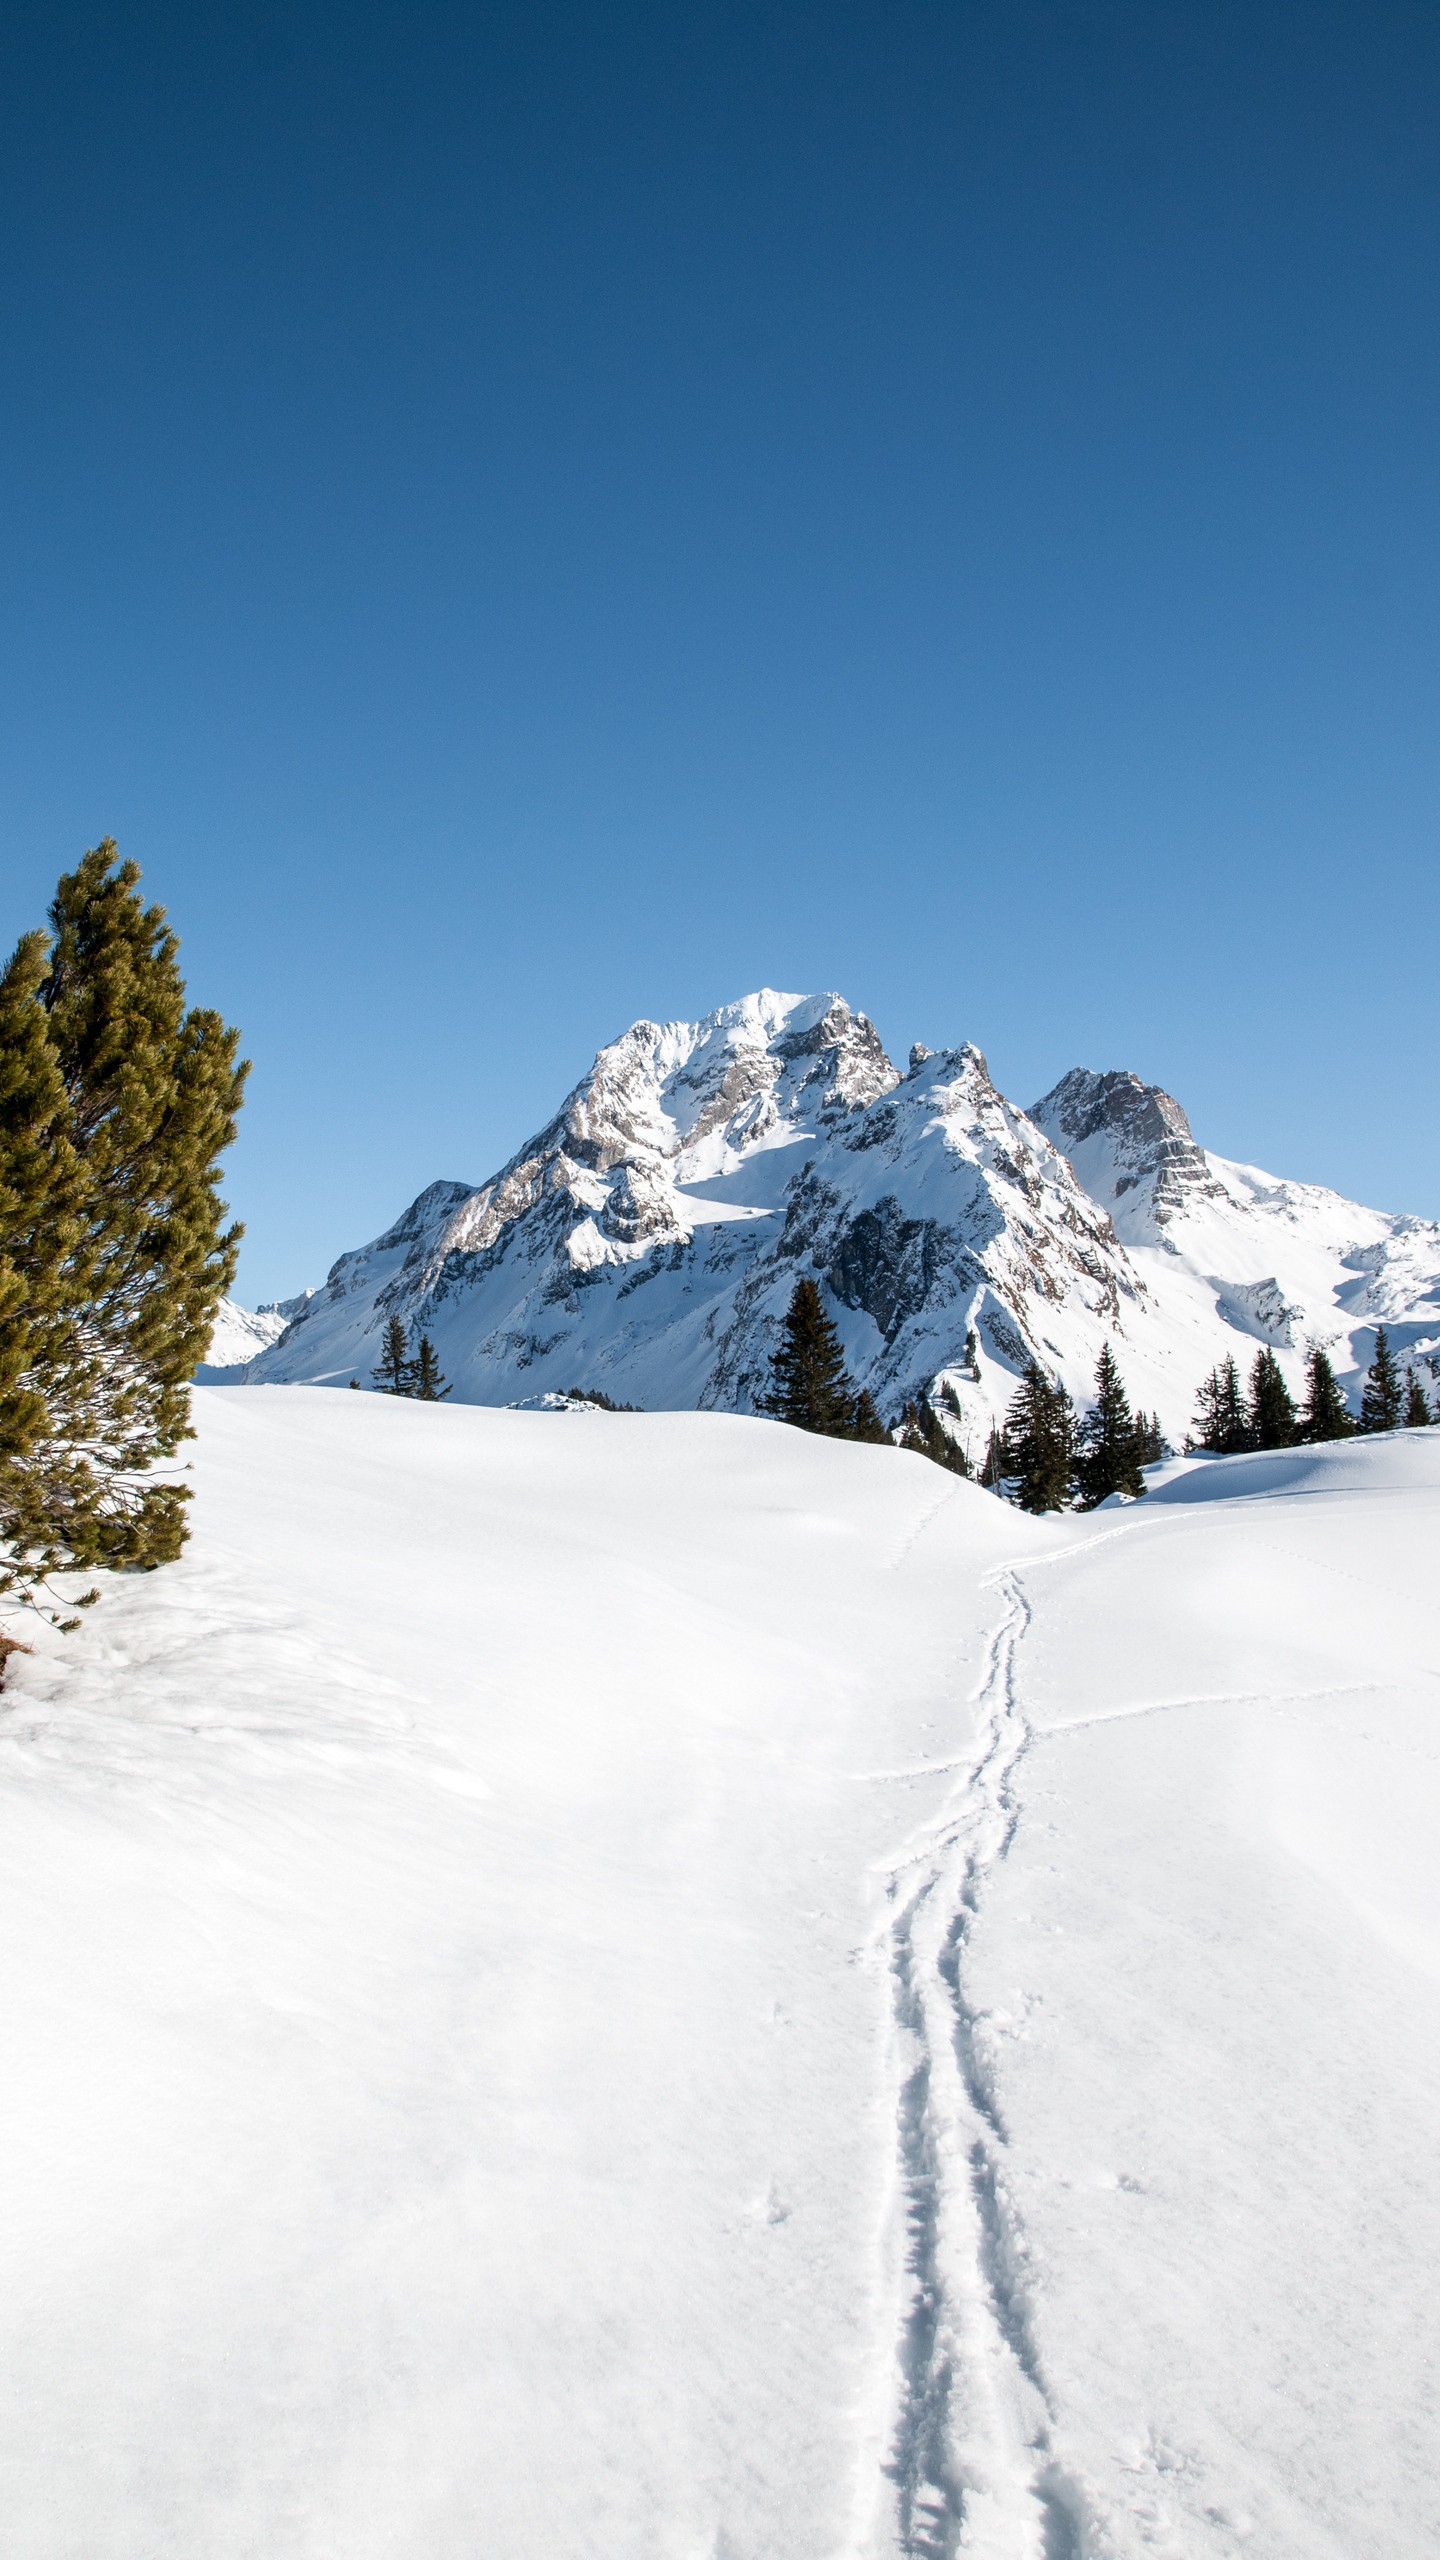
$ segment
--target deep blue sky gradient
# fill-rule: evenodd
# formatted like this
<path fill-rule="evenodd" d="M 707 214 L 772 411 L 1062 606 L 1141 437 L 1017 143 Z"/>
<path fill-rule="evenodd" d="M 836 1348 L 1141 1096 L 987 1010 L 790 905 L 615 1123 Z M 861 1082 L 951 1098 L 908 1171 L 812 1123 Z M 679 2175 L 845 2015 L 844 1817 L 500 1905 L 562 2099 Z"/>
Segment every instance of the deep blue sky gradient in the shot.
<path fill-rule="evenodd" d="M 112 831 L 182 931 L 192 993 L 241 1022 L 256 1071 L 228 1188 L 250 1230 L 239 1293 L 253 1301 L 313 1280 L 438 1173 L 480 1180 L 550 1111 L 600 1043 L 638 1015 L 693 1015 L 756 985 L 841 988 L 893 1047 L 977 1038 L 1006 1090 L 1029 1102 L 1071 1064 L 1129 1064 L 1178 1093 L 1206 1143 L 1389 1206 L 1440 1212 L 1436 1093 L 1440 323 L 1440 17 L 1430 0 L 1154 5 L 679 5 L 95 7 L 5 7 L 1 69 L 0 932 L 37 920 L 59 868 Z"/>

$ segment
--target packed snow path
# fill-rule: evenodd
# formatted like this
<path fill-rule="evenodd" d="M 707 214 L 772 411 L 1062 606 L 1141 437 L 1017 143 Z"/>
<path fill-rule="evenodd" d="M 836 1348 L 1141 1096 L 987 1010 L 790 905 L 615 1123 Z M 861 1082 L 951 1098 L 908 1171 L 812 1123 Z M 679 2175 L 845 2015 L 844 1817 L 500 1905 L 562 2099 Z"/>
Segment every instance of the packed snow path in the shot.
<path fill-rule="evenodd" d="M 1440 2542 L 1432 2452 L 1440 2025 L 1440 1634 L 1434 1601 L 1440 1434 L 1177 1470 L 1143 1507 L 1035 1525 L 917 1460 L 716 1416 L 513 1415 L 275 1389 L 202 1394 L 196 1538 L 178 1569 L 111 1589 L 81 1636 L 18 1663 L 0 1711 L 0 1915 L 6 1966 L 0 2515 L 25 2560 L 844 2560 L 1417 2559 Z"/>

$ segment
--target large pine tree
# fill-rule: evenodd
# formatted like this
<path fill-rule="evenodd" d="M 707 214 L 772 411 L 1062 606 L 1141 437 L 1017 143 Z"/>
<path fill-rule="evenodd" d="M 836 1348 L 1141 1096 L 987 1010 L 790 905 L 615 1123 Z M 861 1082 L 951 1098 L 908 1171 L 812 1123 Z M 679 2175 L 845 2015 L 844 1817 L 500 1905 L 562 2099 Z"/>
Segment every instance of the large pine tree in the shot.
<path fill-rule="evenodd" d="M 428 1334 L 422 1333 L 415 1358 L 411 1365 L 409 1393 L 418 1401 L 438 1401 L 450 1396 L 451 1387 L 444 1377 L 433 1343 Z"/>
<path fill-rule="evenodd" d="M 188 1380 L 207 1347 L 217 1305 L 233 1276 L 240 1229 L 224 1225 L 217 1160 L 232 1138 L 247 1069 L 236 1061 L 238 1038 L 211 1009 L 186 1009 L 176 938 L 136 893 L 140 873 L 106 841 L 60 881 L 50 913 L 53 940 L 27 935 L 6 972 L 1 1039 L 7 1115 L 0 1186 L 9 1194 L 5 1333 L 0 1372 L 9 1382 L 0 1411 L 1 1531 L 10 1586 L 32 1599 L 45 1575 L 62 1567 L 148 1568 L 173 1559 L 183 1543 L 186 1488 L 151 1471 L 189 1435 Z"/>
<path fill-rule="evenodd" d="M 1014 1486 L 1014 1500 L 1027 1511 L 1039 1513 L 1066 1508 L 1072 1494 L 1074 1463 L 1074 1415 L 1070 1399 L 1063 1385 L 1052 1384 L 1034 1360 L 1029 1361 L 1007 1411 L 1004 1436 L 1006 1482 Z"/>
<path fill-rule="evenodd" d="M 827 1314 L 815 1281 L 807 1276 L 796 1284 L 785 1319 L 781 1342 L 771 1361 L 771 1391 L 762 1409 L 777 1418 L 814 1433 L 843 1438 L 856 1437 L 858 1395 L 845 1367 L 842 1349 L 834 1323 Z"/>
<path fill-rule="evenodd" d="M 408 1397 L 412 1391 L 407 1328 L 398 1314 L 392 1313 L 387 1320 L 383 1337 L 380 1360 L 372 1372 L 373 1379 L 382 1392 L 399 1397 Z"/>
<path fill-rule="evenodd" d="M 1299 1435 L 1305 1442 L 1327 1442 L 1351 1436 L 1356 1427 L 1337 1382 L 1328 1354 L 1318 1345 L 1312 1345 L 1307 1356 L 1307 1378 L 1306 1399 L 1299 1418 Z"/>
<path fill-rule="evenodd" d="M 1141 1437 L 1109 1342 L 1103 1343 L 1097 1364 L 1095 1403 L 1082 1422 L 1076 1437 L 1075 1477 L 1080 1508 L 1091 1509 L 1117 1491 L 1138 1499 L 1146 1490 L 1141 1468 Z"/>
<path fill-rule="evenodd" d="M 1257 1353 L 1251 1373 L 1248 1413 L 1250 1446 L 1261 1451 L 1292 1446 L 1298 1435 L 1298 1420 L 1294 1403 L 1273 1351 L 1266 1346 Z"/>
<path fill-rule="evenodd" d="M 1390 1348 L 1387 1330 L 1382 1326 L 1376 1330 L 1374 1359 L 1365 1379 L 1362 1395 L 1360 1428 L 1367 1433 L 1392 1431 L 1400 1425 L 1403 1406 L 1402 1386 L 1398 1367 Z"/>
<path fill-rule="evenodd" d="M 1216 1454 L 1235 1454 L 1251 1446 L 1245 1399 L 1233 1356 L 1217 1366 L 1202 1384 L 1193 1425 L 1193 1445 Z"/>

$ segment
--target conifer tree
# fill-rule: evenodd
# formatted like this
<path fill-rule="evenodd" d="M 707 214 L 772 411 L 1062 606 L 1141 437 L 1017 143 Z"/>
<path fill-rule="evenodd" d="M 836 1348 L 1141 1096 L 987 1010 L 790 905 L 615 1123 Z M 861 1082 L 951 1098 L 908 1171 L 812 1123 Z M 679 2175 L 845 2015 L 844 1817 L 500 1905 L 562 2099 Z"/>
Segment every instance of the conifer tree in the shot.
<path fill-rule="evenodd" d="M 1118 1491 L 1137 1499 L 1145 1493 L 1136 1422 L 1109 1343 L 1103 1343 L 1097 1364 L 1095 1403 L 1080 1426 L 1076 1441 L 1075 1478 L 1081 1508 L 1088 1510 Z"/>
<path fill-rule="evenodd" d="M 422 1333 L 416 1356 L 410 1367 L 410 1383 L 408 1391 L 417 1401 L 441 1401 L 451 1393 L 450 1384 L 444 1379 L 433 1344 L 428 1334 Z"/>
<path fill-rule="evenodd" d="M 872 1444 L 888 1444 L 889 1436 L 869 1389 L 864 1387 L 855 1399 L 849 1436 L 860 1442 Z"/>
<path fill-rule="evenodd" d="M 1300 1437 L 1307 1442 L 1327 1442 L 1351 1436 L 1357 1428 L 1344 1400 L 1327 1353 L 1318 1345 L 1312 1345 L 1307 1356 L 1307 1392 L 1299 1423 Z"/>
<path fill-rule="evenodd" d="M 380 1360 L 371 1374 L 380 1390 L 393 1396 L 409 1396 L 411 1392 L 411 1364 L 408 1347 L 408 1330 L 400 1317 L 392 1313 L 386 1324 Z"/>
<path fill-rule="evenodd" d="M 1172 1454 L 1161 1427 L 1158 1412 L 1146 1413 L 1139 1411 L 1136 1417 L 1136 1450 L 1137 1462 L 1141 1467 L 1158 1463 Z"/>
<path fill-rule="evenodd" d="M 1429 1427 L 1436 1418 L 1432 1411 L 1420 1381 L 1413 1368 L 1409 1372 L 1408 1391 L 1402 1426 L 1408 1429 Z"/>
<path fill-rule="evenodd" d="M 853 1436 L 858 1395 L 847 1373 L 836 1327 L 826 1312 L 816 1282 L 808 1277 L 797 1282 L 785 1319 L 781 1342 L 771 1362 L 771 1392 L 762 1409 L 777 1418 L 814 1433 L 844 1438 Z"/>
<path fill-rule="evenodd" d="M 992 1423 L 980 1477 L 981 1484 L 993 1492 L 1001 1492 L 1008 1471 L 1003 1432 Z"/>
<path fill-rule="evenodd" d="M 971 1469 L 963 1448 L 945 1428 L 934 1408 L 926 1397 L 922 1396 L 906 1404 L 899 1445 L 923 1455 L 952 1472 L 969 1477 Z"/>
<path fill-rule="evenodd" d="M 1237 1367 L 1232 1356 L 1216 1367 L 1201 1385 L 1197 1414 L 1193 1422 L 1193 1446 L 1219 1454 L 1235 1454 L 1250 1446 L 1248 1418 Z"/>
<path fill-rule="evenodd" d="M 1374 1359 L 1365 1379 L 1362 1396 L 1360 1429 L 1367 1433 L 1392 1431 L 1399 1426 L 1402 1412 L 1402 1393 L 1398 1368 L 1390 1349 L 1386 1328 L 1377 1326 Z"/>
<path fill-rule="evenodd" d="M 1072 1492 L 1074 1419 L 1070 1400 L 1064 1386 L 1052 1385 L 1033 1358 L 1028 1364 L 1007 1411 L 1004 1438 L 1007 1480 L 1014 1482 L 1017 1504 L 1033 1514 L 1065 1508 Z"/>
<path fill-rule="evenodd" d="M 1298 1435 L 1298 1419 L 1293 1401 L 1273 1351 L 1266 1346 L 1257 1353 L 1252 1369 L 1248 1413 L 1250 1446 L 1260 1450 L 1285 1448 L 1293 1445 Z"/>
<path fill-rule="evenodd" d="M 176 1557 L 184 1538 L 185 1487 L 152 1474 L 189 1433 L 189 1378 L 207 1346 L 216 1308 L 233 1275 L 240 1229 L 223 1227 L 217 1160 L 232 1138 L 247 1069 L 236 1061 L 238 1038 L 211 1009 L 186 1010 L 176 942 L 159 907 L 146 908 L 136 893 L 140 873 L 107 840 L 60 880 L 49 915 L 53 936 L 26 935 L 5 976 L 3 1045 L 9 1113 L 0 1186 L 32 1187 L 30 1244 L 7 1254 L 10 1326 L 0 1365 L 22 1398 L 0 1414 L 1 1527 L 9 1586 L 36 1604 L 37 1585 L 58 1568 L 151 1568 Z M 43 1122 L 48 1181 L 37 1184 L 34 1134 Z M 24 1278 L 23 1306 L 16 1316 L 16 1275 Z"/>

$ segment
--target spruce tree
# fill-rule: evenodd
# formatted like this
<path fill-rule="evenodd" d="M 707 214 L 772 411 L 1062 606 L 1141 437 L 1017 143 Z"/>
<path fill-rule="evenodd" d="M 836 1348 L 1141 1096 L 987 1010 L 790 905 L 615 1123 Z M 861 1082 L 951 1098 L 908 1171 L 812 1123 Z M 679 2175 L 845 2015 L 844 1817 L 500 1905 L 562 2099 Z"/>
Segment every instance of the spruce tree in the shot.
<path fill-rule="evenodd" d="M 28 1401 L 0 1416 L 0 1467 L 6 1480 L 2 1523 L 11 1585 L 33 1600 L 37 1581 L 60 1567 L 148 1569 L 176 1557 L 184 1538 L 185 1487 L 152 1474 L 189 1433 L 189 1378 L 207 1346 L 217 1306 L 233 1277 L 240 1228 L 224 1226 L 217 1160 L 232 1138 L 247 1068 L 236 1060 L 238 1037 L 212 1009 L 186 1009 L 176 941 L 159 907 L 145 907 L 136 892 L 140 872 L 107 840 L 60 880 L 50 914 L 53 940 L 27 935 L 5 975 L 3 1042 L 9 1111 L 4 1182 L 24 1189 L 26 1090 L 45 1127 L 50 1180 L 33 1204 L 32 1242 L 9 1257 L 11 1300 L 17 1271 L 24 1274 L 31 1342 L 18 1371 L 13 1331 L 0 1357 Z"/>
<path fill-rule="evenodd" d="M 1250 1446 L 1248 1415 L 1237 1368 L 1233 1356 L 1217 1366 L 1202 1384 L 1193 1429 L 1193 1446 L 1219 1454 L 1235 1454 Z"/>
<path fill-rule="evenodd" d="M 1007 1480 L 1014 1482 L 1017 1504 L 1033 1514 L 1065 1508 L 1072 1492 L 1074 1421 L 1070 1399 L 1062 1385 L 1052 1385 L 1033 1358 L 1028 1364 L 1007 1411 L 1004 1436 Z"/>
<path fill-rule="evenodd" d="M 1248 1415 L 1250 1446 L 1262 1450 L 1285 1448 L 1293 1445 L 1298 1435 L 1298 1419 L 1293 1401 L 1273 1351 L 1267 1347 L 1257 1352 L 1251 1375 Z"/>
<path fill-rule="evenodd" d="M 971 1469 L 963 1448 L 948 1432 L 928 1399 L 923 1396 L 906 1404 L 899 1445 L 923 1455 L 950 1471 L 969 1478 Z"/>
<path fill-rule="evenodd" d="M 858 1395 L 847 1373 L 836 1328 L 827 1314 L 815 1281 L 807 1277 L 797 1283 L 785 1318 L 782 1338 L 771 1364 L 771 1390 L 762 1410 L 799 1428 L 824 1436 L 853 1437 Z"/>
<path fill-rule="evenodd" d="M 416 1356 L 410 1368 L 409 1392 L 417 1401 L 441 1401 L 451 1393 L 451 1387 L 443 1376 L 433 1344 L 428 1334 L 422 1333 Z"/>
<path fill-rule="evenodd" d="M 1318 1345 L 1312 1345 L 1307 1356 L 1307 1392 L 1299 1423 L 1300 1437 L 1307 1442 L 1327 1442 L 1351 1436 L 1356 1427 L 1340 1389 L 1327 1353 Z"/>
<path fill-rule="evenodd" d="M 411 1395 L 411 1364 L 408 1348 L 408 1330 L 400 1317 L 392 1313 L 386 1324 L 380 1360 L 371 1375 L 382 1392 L 403 1397 Z"/>
<path fill-rule="evenodd" d="M 889 1445 L 889 1436 L 869 1389 L 865 1387 L 856 1397 L 851 1419 L 850 1436 L 858 1442 Z"/>
<path fill-rule="evenodd" d="M 1118 1491 L 1138 1499 L 1146 1490 L 1141 1468 L 1140 1435 L 1109 1343 L 1103 1343 L 1097 1364 L 1095 1404 L 1079 1426 L 1074 1474 L 1081 1508 L 1088 1510 Z"/>
<path fill-rule="evenodd" d="M 1412 1367 L 1409 1373 L 1408 1391 L 1402 1426 L 1408 1429 L 1429 1427 L 1436 1418 L 1432 1411 L 1420 1381 Z"/>
<path fill-rule="evenodd" d="M 1001 1492 L 1008 1472 L 1005 1444 L 1002 1431 L 992 1423 L 980 1477 L 981 1484 L 993 1492 Z"/>
<path fill-rule="evenodd" d="M 1365 1379 L 1362 1395 L 1360 1429 L 1367 1433 L 1392 1431 L 1399 1426 L 1402 1412 L 1402 1393 L 1398 1367 L 1390 1350 L 1387 1330 L 1382 1326 L 1376 1330 L 1374 1359 Z"/>

